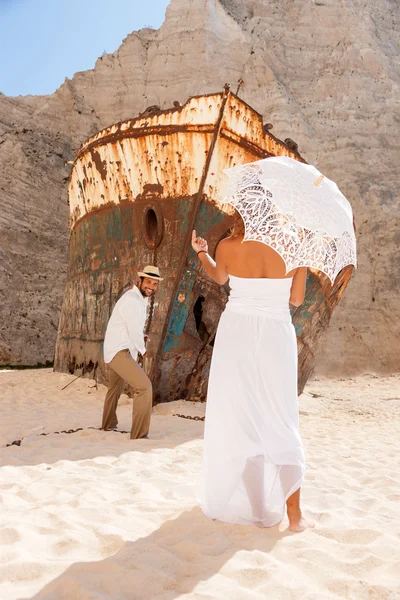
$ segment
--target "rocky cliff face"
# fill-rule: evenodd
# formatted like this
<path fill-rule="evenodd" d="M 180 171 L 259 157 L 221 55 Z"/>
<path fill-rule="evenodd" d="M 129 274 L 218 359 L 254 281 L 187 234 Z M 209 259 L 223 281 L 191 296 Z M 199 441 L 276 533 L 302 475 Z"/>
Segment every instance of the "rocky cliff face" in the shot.
<path fill-rule="evenodd" d="M 240 77 L 246 83 L 239 94 L 274 125 L 273 133 L 282 139 L 294 137 L 303 156 L 336 182 L 354 206 L 359 246 L 359 267 L 320 345 L 316 370 L 325 373 L 347 373 L 369 370 L 398 370 L 400 364 L 398 303 L 397 292 L 400 281 L 398 251 L 400 239 L 399 172 L 398 168 L 400 119 L 399 102 L 400 8 L 396 0 L 171 0 L 164 25 L 157 31 L 146 29 L 128 35 L 117 52 L 99 58 L 93 70 L 76 74 L 50 96 L 8 98 L 0 95 L 0 364 L 34 364 L 52 359 L 66 271 L 68 244 L 68 208 L 66 191 L 70 167 L 64 163 L 73 158 L 82 141 L 104 126 L 134 116 L 153 103 L 165 108 L 192 95 L 219 90 L 227 80 L 233 88 Z"/>

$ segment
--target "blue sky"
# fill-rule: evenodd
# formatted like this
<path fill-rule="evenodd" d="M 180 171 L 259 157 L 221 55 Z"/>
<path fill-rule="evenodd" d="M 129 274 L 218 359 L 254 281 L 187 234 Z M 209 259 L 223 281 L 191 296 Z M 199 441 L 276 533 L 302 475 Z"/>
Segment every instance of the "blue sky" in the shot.
<path fill-rule="evenodd" d="M 75 72 L 93 68 L 96 60 L 104 52 L 111 53 L 116 50 L 128 33 L 146 26 L 157 28 L 163 23 L 168 0 L 0 0 L 0 92 L 10 96 L 33 94 L 51 94 L 63 83 L 65 77 L 71 78 Z"/>

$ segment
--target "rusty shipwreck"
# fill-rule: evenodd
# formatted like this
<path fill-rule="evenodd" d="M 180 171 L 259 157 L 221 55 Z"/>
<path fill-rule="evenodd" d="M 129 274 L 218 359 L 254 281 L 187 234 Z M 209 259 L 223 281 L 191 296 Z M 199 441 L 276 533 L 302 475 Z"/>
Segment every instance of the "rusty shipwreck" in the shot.
<path fill-rule="evenodd" d="M 103 130 L 83 144 L 73 164 L 69 191 L 70 213 L 70 243 L 67 281 L 60 318 L 55 357 L 55 370 L 79 374 L 90 373 L 100 381 L 107 379 L 102 350 L 105 328 L 115 302 L 136 280 L 136 272 L 147 264 L 157 264 L 164 278 L 151 311 L 149 329 L 150 343 L 144 367 L 153 380 L 156 402 L 182 398 L 204 400 L 214 337 L 219 318 L 227 299 L 228 290 L 211 281 L 201 270 L 189 243 L 192 229 L 208 239 L 211 253 L 230 228 L 232 217 L 214 202 L 222 185 L 224 168 L 274 155 L 284 155 L 303 160 L 289 139 L 286 144 L 274 137 L 263 123 L 262 116 L 226 87 L 223 92 L 190 98 L 182 107 L 177 101 L 172 109 L 163 110 L 153 106 L 134 119 L 118 123 Z M 300 392 L 312 371 L 317 340 L 328 324 L 333 310 L 352 275 L 349 268 L 342 271 L 332 288 L 326 277 L 311 271 L 308 278 L 306 302 L 292 313 L 298 339 Z"/>

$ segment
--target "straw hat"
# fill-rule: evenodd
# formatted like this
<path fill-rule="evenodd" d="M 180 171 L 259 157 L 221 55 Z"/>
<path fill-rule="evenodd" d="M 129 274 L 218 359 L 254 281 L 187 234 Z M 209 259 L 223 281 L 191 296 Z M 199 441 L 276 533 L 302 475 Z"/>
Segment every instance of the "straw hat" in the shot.
<path fill-rule="evenodd" d="M 161 281 L 164 279 L 160 277 L 160 274 L 159 269 L 155 266 L 151 266 L 151 265 L 145 267 L 142 272 L 138 272 L 138 276 L 141 277 L 149 278 L 154 280 Z"/>

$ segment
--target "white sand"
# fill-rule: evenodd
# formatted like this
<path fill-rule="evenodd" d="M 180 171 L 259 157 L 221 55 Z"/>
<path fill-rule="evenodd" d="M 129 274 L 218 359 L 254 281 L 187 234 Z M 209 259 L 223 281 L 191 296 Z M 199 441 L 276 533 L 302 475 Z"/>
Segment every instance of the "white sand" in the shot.
<path fill-rule="evenodd" d="M 341 380 L 313 380 L 301 398 L 301 427 L 308 463 L 303 499 L 307 514 L 316 520 L 316 529 L 300 534 L 288 534 L 286 522 L 269 530 L 216 523 L 205 518 L 197 505 L 203 423 L 171 416 L 171 412 L 203 415 L 204 405 L 177 404 L 157 406 L 149 440 L 131 441 L 126 434 L 85 429 L 75 434 L 39 434 L 99 425 L 105 388 L 94 389 L 92 381 L 78 380 L 61 392 L 61 388 L 74 377 L 45 370 L 0 372 L 1 425 L 0 514 L 0 599 L 5 600 L 40 598 L 59 600 L 171 600 L 175 599 L 242 600 L 326 600 L 330 599 L 373 600 L 399 598 L 399 527 L 400 517 L 399 450 L 400 375 L 382 379 L 372 376 Z M 130 430 L 130 407 L 125 396 L 119 411 L 120 429 Z M 21 446 L 4 447 L 6 443 L 23 438 Z"/>

